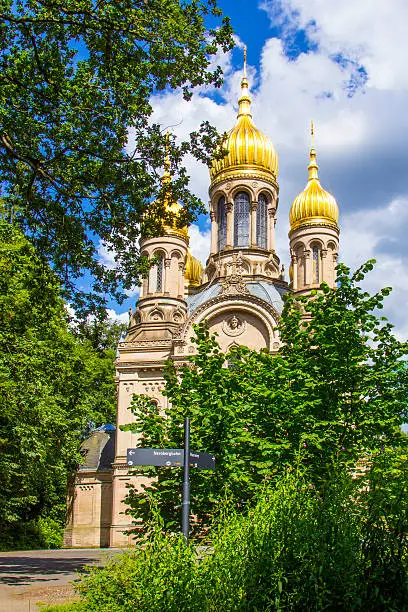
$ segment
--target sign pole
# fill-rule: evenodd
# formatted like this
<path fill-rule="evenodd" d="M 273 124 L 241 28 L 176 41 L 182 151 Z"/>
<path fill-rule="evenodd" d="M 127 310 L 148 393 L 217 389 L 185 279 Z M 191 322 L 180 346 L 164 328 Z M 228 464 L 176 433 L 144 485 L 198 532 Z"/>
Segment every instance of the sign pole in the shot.
<path fill-rule="evenodd" d="M 190 419 L 185 417 L 184 424 L 184 470 L 182 496 L 182 517 L 181 522 L 182 532 L 186 542 L 188 542 L 189 532 L 190 499 L 189 465 L 190 463 Z"/>

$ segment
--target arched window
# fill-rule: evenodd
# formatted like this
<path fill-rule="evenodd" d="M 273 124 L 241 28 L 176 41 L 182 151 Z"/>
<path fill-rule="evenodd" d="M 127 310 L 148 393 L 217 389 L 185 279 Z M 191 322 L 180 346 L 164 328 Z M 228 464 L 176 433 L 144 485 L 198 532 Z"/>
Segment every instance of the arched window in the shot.
<path fill-rule="evenodd" d="M 157 271 L 156 276 L 156 292 L 163 292 L 163 277 L 164 259 L 162 254 L 157 255 L 157 262 L 156 267 Z"/>
<path fill-rule="evenodd" d="M 249 247 L 249 230 L 250 208 L 250 202 L 248 194 L 245 192 L 239 192 L 234 200 L 234 247 Z"/>
<path fill-rule="evenodd" d="M 261 248 L 267 249 L 267 199 L 264 194 L 260 194 L 258 200 L 258 204 L 256 218 L 256 223 L 257 245 Z"/>
<path fill-rule="evenodd" d="M 319 266 L 319 247 L 315 245 L 312 248 L 312 283 L 317 285 L 320 281 Z"/>
<path fill-rule="evenodd" d="M 227 229 L 226 206 L 225 198 L 223 195 L 218 202 L 218 251 L 225 249 L 226 243 Z"/>

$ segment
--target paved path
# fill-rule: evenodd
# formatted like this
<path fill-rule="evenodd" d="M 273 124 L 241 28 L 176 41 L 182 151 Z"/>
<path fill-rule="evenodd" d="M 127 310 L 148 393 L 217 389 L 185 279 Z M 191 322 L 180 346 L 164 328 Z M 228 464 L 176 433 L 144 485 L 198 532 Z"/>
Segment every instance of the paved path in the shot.
<path fill-rule="evenodd" d="M 38 612 L 37 602 L 51 603 L 60 603 L 73 595 L 71 581 L 76 578 L 76 572 L 85 565 L 103 562 L 107 555 L 111 556 L 120 551 L 113 549 L 64 549 L 60 550 L 43 550 L 0 553 L 0 612 Z"/>

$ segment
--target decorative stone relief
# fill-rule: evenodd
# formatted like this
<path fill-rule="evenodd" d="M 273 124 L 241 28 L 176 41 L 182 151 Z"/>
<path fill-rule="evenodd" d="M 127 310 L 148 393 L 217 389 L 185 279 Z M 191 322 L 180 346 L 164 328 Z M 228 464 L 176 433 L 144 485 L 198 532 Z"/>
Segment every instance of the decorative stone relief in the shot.
<path fill-rule="evenodd" d="M 160 321 L 164 320 L 164 315 L 162 311 L 158 309 L 155 309 L 150 313 L 149 318 L 151 320 L 156 321 Z"/>
<path fill-rule="evenodd" d="M 245 272 L 244 262 L 241 251 L 238 254 L 234 253 L 232 261 L 227 264 L 228 270 L 226 278 L 221 289 L 221 294 L 225 295 L 248 294 L 249 291 L 243 278 L 243 272 Z"/>
<path fill-rule="evenodd" d="M 132 382 L 124 382 L 123 384 L 125 391 L 129 394 L 133 394 L 134 392 L 134 383 Z"/>
<path fill-rule="evenodd" d="M 247 325 L 246 321 L 241 319 L 234 314 L 231 318 L 223 322 L 222 328 L 225 334 L 229 336 L 238 336 L 242 334 L 246 329 Z"/>
<path fill-rule="evenodd" d="M 164 387 L 164 382 L 154 381 L 150 381 L 146 382 L 143 382 L 142 385 L 143 389 L 143 393 L 147 395 L 152 395 L 156 393 L 161 393 Z"/>
<path fill-rule="evenodd" d="M 177 323 L 178 323 L 182 322 L 183 318 L 183 316 L 181 312 L 176 311 L 173 315 L 173 321 Z"/>

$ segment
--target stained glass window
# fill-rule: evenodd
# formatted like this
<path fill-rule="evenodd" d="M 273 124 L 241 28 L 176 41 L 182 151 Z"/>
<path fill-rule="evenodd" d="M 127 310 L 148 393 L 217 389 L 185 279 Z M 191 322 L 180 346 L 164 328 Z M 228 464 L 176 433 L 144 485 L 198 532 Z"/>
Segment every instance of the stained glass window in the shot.
<path fill-rule="evenodd" d="M 226 209 L 225 197 L 221 197 L 218 202 L 218 251 L 225 249 L 226 243 L 227 228 Z"/>
<path fill-rule="evenodd" d="M 234 247 L 249 247 L 249 230 L 250 208 L 250 202 L 248 194 L 245 192 L 239 192 L 234 200 Z"/>
<path fill-rule="evenodd" d="M 313 246 L 312 253 L 313 251 L 313 281 L 312 279 L 313 284 L 317 284 L 320 282 L 319 277 L 319 250 L 318 246 Z"/>
<path fill-rule="evenodd" d="M 267 199 L 265 195 L 261 194 L 258 199 L 258 204 L 256 218 L 256 240 L 258 247 L 266 249 L 267 247 Z"/>
<path fill-rule="evenodd" d="M 163 268 L 164 262 L 163 255 L 159 255 L 157 259 L 157 263 L 156 266 L 157 270 L 156 283 L 156 292 L 162 292 L 163 290 Z"/>

